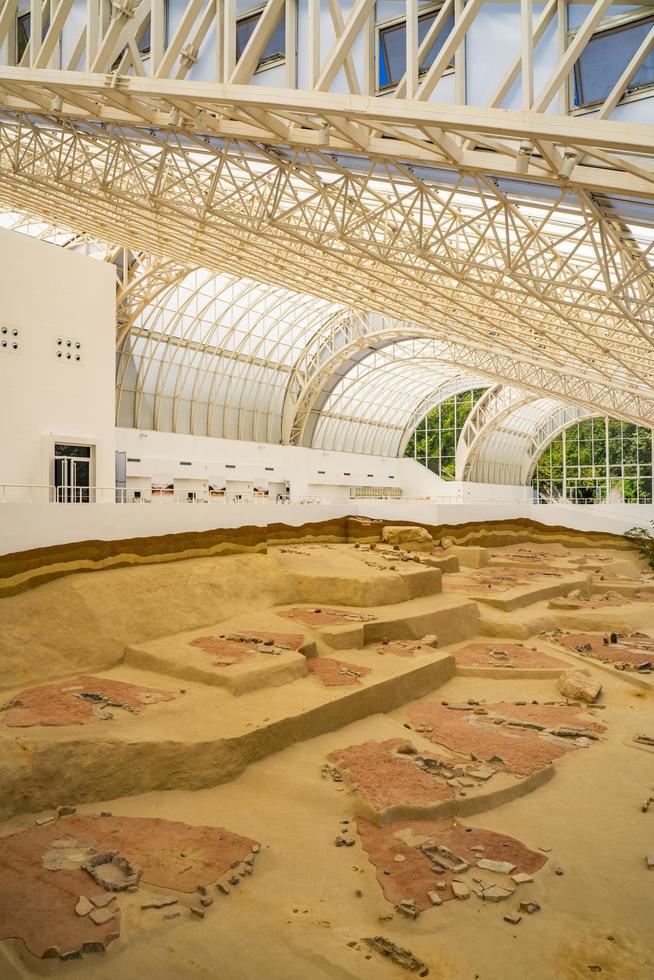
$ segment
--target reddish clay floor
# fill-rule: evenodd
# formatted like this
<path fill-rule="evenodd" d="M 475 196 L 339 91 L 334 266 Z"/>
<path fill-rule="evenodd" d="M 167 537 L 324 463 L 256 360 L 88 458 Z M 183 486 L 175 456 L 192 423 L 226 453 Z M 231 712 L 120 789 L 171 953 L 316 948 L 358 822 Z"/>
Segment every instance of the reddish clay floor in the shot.
<path fill-rule="evenodd" d="M 375 648 L 375 652 L 382 654 L 390 654 L 402 657 L 413 657 L 416 653 L 425 654 L 434 652 L 434 647 L 417 640 L 394 640 L 379 645 Z"/>
<path fill-rule="evenodd" d="M 95 853 L 117 851 L 142 870 L 141 883 L 188 893 L 215 882 L 237 861 L 243 861 L 257 843 L 221 828 L 195 826 L 153 818 L 70 816 L 50 824 L 17 833 L 0 840 L 0 939 L 21 938 L 33 955 L 42 956 L 53 947 L 62 954 L 83 948 L 84 943 L 105 945 L 120 932 L 120 895 L 106 907 L 115 914 L 107 924 L 97 924 L 87 915 L 79 915 L 74 911 L 81 895 L 91 899 L 108 894 L 79 866 Z"/>
<path fill-rule="evenodd" d="M 654 662 L 654 639 L 644 634 L 617 634 L 618 642 L 614 644 L 610 643 L 604 644 L 604 634 L 555 634 L 553 638 L 562 645 L 570 649 L 606 663 L 626 663 L 632 666 L 637 667 L 647 662 Z"/>
<path fill-rule="evenodd" d="M 545 578 L 562 578 L 563 572 L 550 569 L 517 569 L 501 567 L 503 568 L 487 568 L 474 572 L 465 572 L 461 578 L 465 578 L 465 581 L 454 581 L 448 577 L 445 584 L 445 588 L 463 591 L 479 590 L 488 591 L 493 594 L 500 593 L 522 586 L 528 586 Z"/>
<path fill-rule="evenodd" d="M 427 805 L 454 797 L 454 790 L 444 782 L 418 767 L 415 754 L 396 754 L 401 746 L 411 746 L 405 739 L 392 739 L 382 742 L 373 740 L 333 752 L 327 758 L 341 772 L 347 774 L 351 782 L 357 786 L 359 795 L 376 810 L 399 804 Z"/>
<path fill-rule="evenodd" d="M 473 889 L 473 876 L 485 875 L 480 869 L 476 875 L 475 865 L 479 859 L 507 862 L 514 866 L 513 874 L 522 873 L 531 875 L 541 869 L 547 860 L 545 856 L 529 849 L 518 840 L 495 832 L 467 827 L 455 820 L 425 821 L 397 821 L 385 827 L 379 827 L 359 817 L 356 824 L 363 846 L 376 870 L 377 878 L 386 899 L 395 905 L 403 901 L 411 901 L 423 911 L 432 905 L 427 893 L 436 890 L 436 882 L 445 882 L 446 888 L 436 892 L 443 901 L 454 898 L 450 882 L 458 877 Z M 436 866 L 421 848 L 435 844 L 446 847 L 470 866 L 470 870 L 463 873 L 444 870 Z M 513 888 L 512 879 L 503 877 L 504 881 Z"/>
<path fill-rule="evenodd" d="M 89 724 L 115 716 L 115 710 L 125 710 L 137 714 L 147 705 L 174 699 L 177 695 L 163 690 L 135 685 L 111 679 L 82 675 L 63 682 L 22 690 L 4 706 L 4 718 L 7 725 L 13 727 L 80 725 Z"/>
<path fill-rule="evenodd" d="M 608 607 L 619 607 L 631 603 L 641 601 L 651 601 L 651 597 L 629 597 L 606 593 L 592 598 L 578 597 L 571 598 L 567 597 L 558 597 L 549 601 L 549 608 L 574 609 L 600 609 Z"/>
<path fill-rule="evenodd" d="M 311 609 L 298 607 L 288 610 L 280 611 L 278 615 L 304 624 L 311 627 L 338 625 L 344 625 L 351 622 L 361 622 L 372 621 L 377 618 L 373 615 L 352 612 L 345 610 L 326 608 L 317 608 Z"/>
<path fill-rule="evenodd" d="M 212 635 L 203 636 L 190 641 L 190 645 L 219 658 L 213 664 L 217 666 L 230 666 L 234 664 L 242 663 L 251 658 L 261 651 L 262 644 L 271 644 L 275 647 L 287 650 L 297 650 L 304 642 L 304 636 L 300 634 L 277 633 L 267 632 L 253 632 L 251 633 L 232 633 L 218 636 Z"/>
<path fill-rule="evenodd" d="M 372 668 L 357 665 L 330 658 L 318 657 L 313 657 L 307 660 L 309 672 L 319 680 L 325 687 L 338 686 L 351 686 L 360 684 L 359 678 L 370 673 Z"/>
<path fill-rule="evenodd" d="M 510 669 L 565 669 L 567 665 L 562 661 L 540 650 L 526 647 L 521 644 L 491 643 L 471 643 L 455 652 L 457 665 L 483 668 L 498 667 Z"/>
<path fill-rule="evenodd" d="M 543 768 L 575 747 L 572 740 L 551 739 L 559 727 L 578 729 L 580 734 L 584 732 L 598 733 L 604 730 L 603 726 L 584 720 L 581 716 L 584 709 L 565 705 L 519 705 L 504 703 L 451 707 L 435 702 L 426 701 L 408 707 L 408 717 L 430 740 L 453 751 L 492 763 L 518 775 L 528 775 Z"/>

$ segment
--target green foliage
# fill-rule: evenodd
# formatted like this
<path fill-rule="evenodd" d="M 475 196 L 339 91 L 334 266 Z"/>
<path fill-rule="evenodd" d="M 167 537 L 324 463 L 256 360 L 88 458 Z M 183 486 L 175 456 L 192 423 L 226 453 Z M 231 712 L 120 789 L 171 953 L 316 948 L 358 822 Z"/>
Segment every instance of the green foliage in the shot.
<path fill-rule="evenodd" d="M 474 405 L 486 390 L 485 388 L 476 388 L 453 396 L 442 402 L 429 412 L 417 426 L 406 448 L 405 456 L 414 458 L 444 479 L 453 480 L 455 476 L 455 457 L 457 443 L 462 429 Z"/>
<path fill-rule="evenodd" d="M 625 532 L 625 537 L 631 538 L 635 542 L 641 556 L 649 565 L 654 570 L 654 535 L 650 529 L 639 527 L 634 527 Z M 654 529 L 654 521 L 650 523 L 650 528 Z"/>
<path fill-rule="evenodd" d="M 555 438 L 542 454 L 538 462 L 532 482 L 541 498 L 567 497 L 574 500 L 605 501 L 616 494 L 623 502 L 651 503 L 652 499 L 652 434 L 650 429 L 616 419 L 601 418 L 583 419 L 573 424 Z"/>

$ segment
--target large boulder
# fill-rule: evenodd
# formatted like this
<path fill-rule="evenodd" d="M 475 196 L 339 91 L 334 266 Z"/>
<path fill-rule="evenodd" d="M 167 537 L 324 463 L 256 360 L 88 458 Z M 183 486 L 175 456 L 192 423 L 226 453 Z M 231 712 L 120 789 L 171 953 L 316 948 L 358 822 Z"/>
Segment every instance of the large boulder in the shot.
<path fill-rule="evenodd" d="M 559 689 L 562 695 L 570 700 L 583 701 L 591 704 L 598 696 L 602 689 L 601 684 L 594 679 L 588 669 L 581 668 L 564 672 L 561 676 L 558 683 Z"/>
<path fill-rule="evenodd" d="M 434 540 L 425 528 L 418 526 L 384 526 L 382 533 L 382 542 L 393 545 L 399 544 L 434 544 Z"/>

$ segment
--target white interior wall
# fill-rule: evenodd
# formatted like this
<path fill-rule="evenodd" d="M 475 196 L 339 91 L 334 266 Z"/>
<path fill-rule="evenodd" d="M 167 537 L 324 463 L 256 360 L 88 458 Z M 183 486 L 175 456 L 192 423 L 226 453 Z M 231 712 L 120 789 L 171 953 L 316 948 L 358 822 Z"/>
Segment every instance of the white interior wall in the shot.
<path fill-rule="evenodd" d="M 128 488 L 136 480 L 158 474 L 169 474 L 172 480 L 190 479 L 222 486 L 229 482 L 244 489 L 251 485 L 290 482 L 292 496 L 296 498 L 312 496 L 319 492 L 322 498 L 348 496 L 351 487 L 366 486 L 375 487 L 398 486 L 409 496 L 436 496 L 448 492 L 446 483 L 411 460 L 336 452 L 181 434 L 118 428 L 116 432 L 116 450 L 126 452 Z"/>
<path fill-rule="evenodd" d="M 89 444 L 95 447 L 95 481 L 100 485 L 114 485 L 114 388 L 115 274 L 112 266 L 15 232 L 0 229 L 0 340 L 17 341 L 18 351 L 0 348 L 0 484 L 51 484 L 54 441 Z M 58 338 L 80 343 L 80 362 L 74 361 L 75 347 L 63 351 L 74 354 L 71 360 L 56 357 Z"/>

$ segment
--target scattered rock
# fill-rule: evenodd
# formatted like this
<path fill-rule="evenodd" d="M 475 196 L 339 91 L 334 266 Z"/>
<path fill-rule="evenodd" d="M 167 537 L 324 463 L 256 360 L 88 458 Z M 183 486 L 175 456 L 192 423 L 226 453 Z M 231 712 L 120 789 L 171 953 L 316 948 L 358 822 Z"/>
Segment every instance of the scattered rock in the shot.
<path fill-rule="evenodd" d="M 421 526 L 387 526 L 382 529 L 382 541 L 387 544 L 396 545 L 414 542 L 422 544 L 434 544 L 433 539 L 427 530 Z"/>
<path fill-rule="evenodd" d="M 482 869 L 500 874 L 510 875 L 515 869 L 515 865 L 509 862 L 498 861 L 485 858 L 483 858 L 477 861 L 477 867 Z"/>
<path fill-rule="evenodd" d="M 165 920 L 171 920 L 181 916 L 181 912 L 179 911 L 173 911 L 175 912 L 170 912 L 163 915 L 162 919 Z"/>
<path fill-rule="evenodd" d="M 94 908 L 94 906 L 88 898 L 81 896 L 78 901 L 75 907 L 75 911 L 78 916 L 85 916 L 89 914 Z"/>
<path fill-rule="evenodd" d="M 467 885 L 463 881 L 453 880 L 451 886 L 455 898 L 463 900 L 470 898 L 470 891 Z"/>
<path fill-rule="evenodd" d="M 562 695 L 569 699 L 591 703 L 597 698 L 602 689 L 602 685 L 593 678 L 589 670 L 585 668 L 573 670 L 564 672 L 559 679 L 558 683 L 558 687 Z"/>
<path fill-rule="evenodd" d="M 201 905 L 206 908 L 211 906 L 213 903 L 213 898 L 209 896 L 203 896 L 200 900 Z"/>
<path fill-rule="evenodd" d="M 97 895 L 90 896 L 90 900 L 96 908 L 103 908 L 107 906 L 110 902 L 114 900 L 115 896 L 113 893 L 105 893 L 107 892 Z"/>
<path fill-rule="evenodd" d="M 504 887 L 497 885 L 492 885 L 489 887 L 484 889 L 482 893 L 482 897 L 484 901 L 498 902 L 511 897 L 514 893 L 514 889 Z"/>
<path fill-rule="evenodd" d="M 440 906 L 442 903 L 442 899 L 438 892 L 434 891 L 428 891 L 427 895 L 430 901 L 433 906 Z"/>
<path fill-rule="evenodd" d="M 230 891 L 228 887 L 224 883 L 220 882 L 219 882 L 216 887 L 222 894 L 226 895 L 230 894 Z"/>
<path fill-rule="evenodd" d="M 206 910 L 203 908 L 195 906 L 190 906 L 190 912 L 194 915 L 202 919 L 204 919 L 206 915 Z"/>
<path fill-rule="evenodd" d="M 102 925 L 110 921 L 114 916 L 114 910 L 107 908 L 93 908 L 89 915 L 90 918 L 98 925 Z"/>
<path fill-rule="evenodd" d="M 145 903 L 140 906 L 141 910 L 156 909 L 160 909 L 177 903 L 177 899 L 173 897 L 162 897 L 153 899 Z"/>
<path fill-rule="evenodd" d="M 515 914 L 508 914 L 503 917 L 505 922 L 510 923 L 508 924 L 516 925 L 520 923 L 522 919 L 522 916 Z"/>
<path fill-rule="evenodd" d="M 533 876 L 525 873 L 517 873 L 510 876 L 515 884 L 524 884 L 533 882 L 534 880 Z"/>
<path fill-rule="evenodd" d="M 521 902 L 519 906 L 521 911 L 526 912 L 529 914 L 533 914 L 540 911 L 540 905 L 536 902 L 530 901 L 525 902 Z"/>
<path fill-rule="evenodd" d="M 76 814 L 76 807 L 71 805 L 58 805 L 57 808 L 57 812 L 60 817 Z"/>
<path fill-rule="evenodd" d="M 416 920 L 420 915 L 420 909 L 413 901 L 405 900 L 397 904 L 395 907 L 398 912 L 404 916 Z"/>
<path fill-rule="evenodd" d="M 71 950 L 59 954 L 60 960 L 66 961 L 83 957 L 82 956 L 82 952 L 80 948 Z"/>
<path fill-rule="evenodd" d="M 416 957 L 408 950 L 399 947 L 389 940 L 380 936 L 364 939 L 365 943 L 383 956 L 387 957 L 393 962 L 411 972 L 418 972 L 418 977 L 424 977 L 428 975 L 429 971 L 425 964 Z"/>

